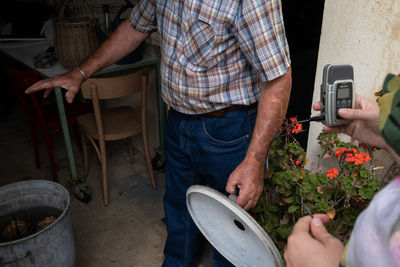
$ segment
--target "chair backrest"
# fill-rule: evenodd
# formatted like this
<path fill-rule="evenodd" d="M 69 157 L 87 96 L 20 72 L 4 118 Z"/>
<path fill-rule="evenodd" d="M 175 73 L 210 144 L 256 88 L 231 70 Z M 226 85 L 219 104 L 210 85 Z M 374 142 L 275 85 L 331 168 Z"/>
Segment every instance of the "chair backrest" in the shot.
<path fill-rule="evenodd" d="M 144 68 L 139 71 L 130 74 L 107 78 L 90 78 L 81 85 L 82 93 L 83 97 L 87 99 L 92 99 L 95 119 L 100 144 L 104 144 L 104 130 L 99 100 L 113 99 L 127 96 L 141 92 L 141 123 L 143 127 L 146 127 L 146 112 L 147 86 L 148 68 Z"/>
<path fill-rule="evenodd" d="M 105 78 L 90 78 L 81 85 L 82 93 L 84 98 L 88 99 L 92 99 L 96 96 L 93 95 L 94 89 L 97 93 L 97 97 L 99 100 L 104 99 L 110 99 L 128 96 L 129 95 L 146 90 L 147 84 L 148 69 L 145 68 L 141 70 L 130 74 L 115 77 Z"/>

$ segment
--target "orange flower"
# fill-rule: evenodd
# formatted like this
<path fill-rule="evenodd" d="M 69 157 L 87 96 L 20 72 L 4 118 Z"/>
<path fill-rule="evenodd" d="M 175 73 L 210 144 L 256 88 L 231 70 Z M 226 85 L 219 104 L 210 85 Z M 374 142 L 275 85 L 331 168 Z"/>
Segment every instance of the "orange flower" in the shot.
<path fill-rule="evenodd" d="M 357 165 L 359 165 L 365 162 L 367 162 L 371 160 L 371 157 L 366 153 L 360 152 L 360 153 L 355 155 L 356 160 L 355 163 Z"/>
<path fill-rule="evenodd" d="M 360 154 L 355 154 L 354 158 L 355 158 L 354 164 L 357 165 L 359 165 L 363 163 L 364 161 L 364 157 Z"/>
<path fill-rule="evenodd" d="M 336 155 L 338 159 L 340 159 L 344 153 L 348 153 L 346 154 L 349 155 L 349 153 L 352 157 L 353 155 L 351 154 L 355 154 L 354 155 L 358 152 L 355 148 L 347 149 L 349 148 L 337 148 L 336 151 Z M 353 161 L 348 161 L 346 157 L 346 161 L 348 162 L 352 162 Z M 346 156 L 348 157 L 350 156 Z"/>
<path fill-rule="evenodd" d="M 353 154 L 352 153 L 348 153 L 346 156 L 346 157 L 345 161 L 351 163 L 349 162 L 354 162 L 355 160 L 355 158 Z"/>
<path fill-rule="evenodd" d="M 336 155 L 339 160 L 341 158 L 343 153 L 348 151 L 348 149 L 346 148 L 337 148 L 336 151 Z"/>
<path fill-rule="evenodd" d="M 369 154 L 365 153 L 362 154 L 364 154 L 364 158 L 365 162 L 367 162 L 371 160 L 371 158 Z"/>
<path fill-rule="evenodd" d="M 298 121 L 297 120 L 297 118 L 293 117 L 292 117 L 289 119 L 291 123 Z"/>
<path fill-rule="evenodd" d="M 327 172 L 326 176 L 332 179 L 338 175 L 338 170 L 335 168 L 330 168 L 332 169 L 328 169 Z"/>
<path fill-rule="evenodd" d="M 296 134 L 300 132 L 302 129 L 302 124 L 295 124 L 293 127 L 291 132 Z"/>

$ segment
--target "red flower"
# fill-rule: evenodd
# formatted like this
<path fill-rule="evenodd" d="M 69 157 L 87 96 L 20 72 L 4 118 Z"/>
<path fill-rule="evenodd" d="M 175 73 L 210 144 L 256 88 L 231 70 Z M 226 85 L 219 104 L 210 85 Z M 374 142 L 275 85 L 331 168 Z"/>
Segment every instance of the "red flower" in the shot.
<path fill-rule="evenodd" d="M 330 168 L 332 169 L 328 169 L 327 172 L 326 176 L 332 179 L 338 175 L 338 170 L 335 168 Z"/>
<path fill-rule="evenodd" d="M 362 154 L 361 153 L 359 154 L 355 154 L 354 156 L 355 160 L 354 163 L 355 165 L 359 165 L 363 163 L 364 162 L 364 158 Z"/>
<path fill-rule="evenodd" d="M 355 157 L 352 153 L 348 153 L 346 156 L 346 162 L 350 162 L 348 163 L 353 162 L 355 161 Z"/>
<path fill-rule="evenodd" d="M 365 162 L 367 162 L 371 160 L 371 159 L 370 155 L 366 153 L 361 153 L 364 154 L 364 158 Z"/>
<path fill-rule="evenodd" d="M 367 150 L 367 145 L 363 143 L 360 143 L 360 146 L 362 146 L 364 150 Z"/>
<path fill-rule="evenodd" d="M 291 123 L 298 121 L 297 120 L 297 118 L 293 117 L 292 117 L 289 119 Z"/>
<path fill-rule="evenodd" d="M 360 153 L 355 155 L 356 161 L 355 159 L 355 164 L 358 165 L 363 164 L 361 163 L 367 162 L 371 160 L 371 157 L 366 153 L 360 152 Z"/>
<path fill-rule="evenodd" d="M 293 127 L 291 132 L 296 134 L 300 132 L 302 129 L 302 124 L 295 124 Z"/>
<path fill-rule="evenodd" d="M 297 166 L 303 162 L 301 160 L 297 160 L 295 163 Z"/>
<path fill-rule="evenodd" d="M 349 157 L 351 157 L 357 153 L 358 153 L 357 149 L 353 148 L 350 149 L 346 148 L 337 148 L 336 151 L 336 155 L 339 160 L 345 152 L 348 158 L 349 156 L 348 157 L 349 153 L 351 156 Z M 349 162 L 350 162 L 352 161 L 348 161 L 346 157 L 346 161 Z"/>
<path fill-rule="evenodd" d="M 342 156 L 343 154 L 344 153 L 350 151 L 346 148 L 337 148 L 336 151 L 336 155 L 339 160 Z"/>
<path fill-rule="evenodd" d="M 343 154 L 344 153 L 348 151 L 347 148 L 339 148 L 336 150 L 336 154 L 339 160 L 342 156 Z"/>

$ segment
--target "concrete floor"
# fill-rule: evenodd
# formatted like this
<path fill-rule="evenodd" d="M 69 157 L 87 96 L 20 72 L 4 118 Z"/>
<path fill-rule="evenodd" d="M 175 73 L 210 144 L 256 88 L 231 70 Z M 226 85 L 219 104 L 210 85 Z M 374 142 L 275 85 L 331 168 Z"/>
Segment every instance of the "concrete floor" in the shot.
<path fill-rule="evenodd" d="M 93 190 L 92 199 L 88 204 L 80 202 L 73 194 L 69 186 L 70 172 L 62 135 L 58 134 L 55 141 L 56 146 L 55 153 L 59 182 L 70 191 L 72 224 L 74 236 L 77 266 L 89 267 L 108 266 L 161 266 L 163 259 L 162 251 L 166 237 L 166 227 L 161 220 L 164 216 L 162 202 L 164 191 L 164 180 L 165 174 L 161 172 L 155 173 L 158 185 L 157 190 L 153 190 L 149 181 L 143 153 L 135 149 L 135 163 L 130 165 L 128 152 L 125 142 L 121 141 L 112 142 L 107 144 L 108 156 L 109 206 L 104 208 L 102 196 L 101 169 L 93 149 L 89 145 L 89 175 L 87 180 Z M 0 180 L 0 186 L 21 180 L 38 179 L 44 179 L 48 180 L 51 175 L 44 141 L 38 129 L 41 164 L 41 168 L 37 170 L 34 164 L 34 159 L 30 136 L 21 110 L 16 106 L 12 115 L 4 122 L 0 123 L 0 161 L 2 172 Z M 83 174 L 83 167 L 82 154 L 76 144 L 76 140 L 72 139 L 74 154 L 79 175 Z M 212 266 L 209 246 L 207 246 L 200 266 Z"/>

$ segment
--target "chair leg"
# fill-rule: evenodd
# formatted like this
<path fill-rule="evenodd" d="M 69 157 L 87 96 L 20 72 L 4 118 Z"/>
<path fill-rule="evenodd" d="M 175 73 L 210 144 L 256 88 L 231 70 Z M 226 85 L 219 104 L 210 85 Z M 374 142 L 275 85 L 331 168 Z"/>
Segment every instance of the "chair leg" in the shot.
<path fill-rule="evenodd" d="M 86 138 L 82 130 L 80 134 L 81 136 L 81 144 L 83 152 L 84 162 L 84 177 L 87 177 L 88 175 L 88 160 L 87 149 Z"/>
<path fill-rule="evenodd" d="M 103 193 L 104 205 L 107 206 L 108 206 L 108 195 L 107 176 L 107 166 L 106 155 L 105 144 L 104 139 L 102 143 L 102 141 L 99 141 L 100 150 L 101 156 L 102 176 L 103 182 Z"/>
<path fill-rule="evenodd" d="M 128 137 L 127 139 L 128 143 L 128 148 L 129 152 L 130 162 L 132 165 L 134 162 L 134 156 L 132 142 L 132 137 Z"/>
<path fill-rule="evenodd" d="M 31 135 L 32 143 L 34 151 L 34 155 L 35 159 L 36 168 L 40 169 L 40 159 L 38 145 L 37 137 L 37 133 L 34 125 L 28 121 L 29 129 Z"/>
<path fill-rule="evenodd" d="M 154 174 L 152 167 L 150 155 L 149 149 L 147 136 L 147 132 L 146 130 L 142 130 L 142 135 L 143 145 L 145 153 L 146 162 L 149 173 L 149 177 L 152 184 L 152 188 L 155 189 L 157 188 L 156 182 Z"/>

